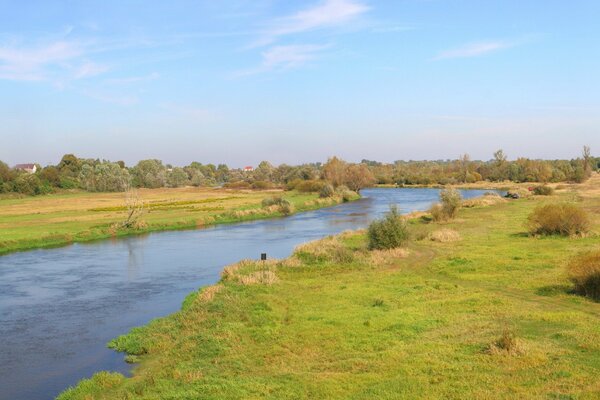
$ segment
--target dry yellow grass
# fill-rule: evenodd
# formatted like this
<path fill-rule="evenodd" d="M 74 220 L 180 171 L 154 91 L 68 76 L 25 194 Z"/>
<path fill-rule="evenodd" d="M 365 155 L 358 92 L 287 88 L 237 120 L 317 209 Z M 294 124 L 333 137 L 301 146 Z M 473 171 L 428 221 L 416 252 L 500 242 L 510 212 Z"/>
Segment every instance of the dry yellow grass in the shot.
<path fill-rule="evenodd" d="M 505 202 L 508 200 L 503 198 L 496 193 L 489 193 L 482 196 L 462 201 L 462 206 L 466 208 L 477 207 L 481 207 L 490 206 Z"/>
<path fill-rule="evenodd" d="M 384 250 L 372 250 L 368 252 L 367 258 L 369 264 L 376 265 L 388 265 L 397 263 L 398 259 L 409 257 L 408 256 L 410 253 L 408 249 L 399 247 L 399 248 L 388 249 Z"/>
<path fill-rule="evenodd" d="M 437 230 L 429 234 L 429 240 L 442 243 L 454 242 L 459 241 L 462 239 L 460 234 L 456 231 L 451 229 L 443 228 L 444 229 Z"/>
<path fill-rule="evenodd" d="M 258 261 L 246 259 L 234 264 L 228 266 L 224 268 L 221 275 L 224 281 L 235 282 L 245 285 L 250 285 L 259 284 L 270 285 L 278 281 L 275 270 L 280 263 L 280 261 L 276 259 L 262 261 Z"/>
<path fill-rule="evenodd" d="M 212 300 L 216 294 L 220 292 L 223 288 L 223 284 L 215 284 L 217 285 L 208 286 L 204 288 L 198 297 L 198 299 L 204 302 L 208 302 L 212 301 Z"/>

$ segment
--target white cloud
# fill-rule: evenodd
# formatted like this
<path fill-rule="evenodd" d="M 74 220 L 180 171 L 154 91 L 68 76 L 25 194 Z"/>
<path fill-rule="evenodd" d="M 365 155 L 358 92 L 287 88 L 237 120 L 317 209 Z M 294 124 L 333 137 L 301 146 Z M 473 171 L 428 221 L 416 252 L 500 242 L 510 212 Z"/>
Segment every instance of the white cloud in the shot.
<path fill-rule="evenodd" d="M 99 75 L 109 70 L 109 66 L 101 65 L 90 61 L 86 61 L 77 68 L 74 75 L 75 79 L 82 79 Z"/>
<path fill-rule="evenodd" d="M 304 44 L 302 45 L 284 45 L 274 46 L 262 52 L 262 62 L 260 66 L 256 68 L 238 72 L 234 74 L 234 77 L 246 76 L 271 71 L 279 71 L 296 68 L 304 65 L 308 62 L 314 59 L 324 50 L 330 47 L 330 45 L 324 45 Z"/>
<path fill-rule="evenodd" d="M 263 36 L 254 44 L 254 48 L 270 44 L 275 41 L 279 37 L 286 35 L 300 33 L 314 30 L 339 26 L 355 19 L 369 10 L 369 7 L 360 1 L 352 0 L 326 0 L 318 5 L 298 12 L 294 14 L 276 19 L 267 25 L 267 29 L 263 32 Z"/>
<path fill-rule="evenodd" d="M 453 49 L 443 51 L 436 56 L 433 60 L 438 60 L 456 58 L 467 58 L 481 56 L 490 53 L 509 48 L 514 47 L 517 43 L 501 40 L 489 41 L 472 43 Z"/>
<path fill-rule="evenodd" d="M 120 78 L 115 78 L 107 79 L 103 82 L 110 84 L 114 84 L 118 85 L 123 84 L 127 84 L 139 82 L 155 80 L 160 78 L 160 74 L 156 72 L 146 75 L 139 76 L 135 76 Z"/>
<path fill-rule="evenodd" d="M 81 56 L 83 50 L 75 42 L 61 41 L 56 41 L 45 45 L 31 48 L 24 48 L 20 46 L 8 45 L 0 45 L 0 79 L 21 80 L 44 80 L 48 78 L 49 68 L 64 68 L 69 61 Z"/>

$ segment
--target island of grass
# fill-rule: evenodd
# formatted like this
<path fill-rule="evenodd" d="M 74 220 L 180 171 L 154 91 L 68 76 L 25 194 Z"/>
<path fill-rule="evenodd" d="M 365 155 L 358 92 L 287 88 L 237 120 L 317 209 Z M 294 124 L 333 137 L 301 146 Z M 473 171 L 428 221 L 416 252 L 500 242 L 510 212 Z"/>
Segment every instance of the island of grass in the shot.
<path fill-rule="evenodd" d="M 349 232 L 298 247 L 289 259 L 278 261 L 244 261 L 225 268 L 221 282 L 189 295 L 178 313 L 154 321 L 112 341 L 110 347 L 128 354 L 128 360 L 138 362 L 130 379 L 116 373 L 100 372 L 60 395 L 58 399 L 239 399 L 243 398 L 298 399 L 504 399 L 527 398 L 552 399 L 600 399 L 600 304 L 575 293 L 565 270 L 572 258 L 597 248 L 600 223 L 600 179 L 594 178 L 577 193 L 562 191 L 554 195 L 474 204 L 461 210 L 454 219 L 432 223 L 429 218 L 413 218 L 408 225 L 412 238 L 402 247 L 389 250 L 369 250 L 366 232 Z M 557 202 L 574 203 L 590 215 L 590 231 L 585 236 L 538 236 L 527 233 L 527 219 L 540 205 Z"/>
<path fill-rule="evenodd" d="M 124 227 L 123 223 L 128 217 L 128 207 L 125 193 L 93 193 L 78 191 L 71 193 L 52 194 L 44 196 L 0 199 L 0 255 L 14 251 L 59 246 L 75 242 L 80 242 L 166 230 L 191 229 L 217 224 L 238 222 L 286 215 L 333 205 L 359 198 L 356 193 L 333 194 L 321 199 L 317 193 L 306 193 L 295 191 L 269 190 L 241 190 L 187 187 L 188 188 L 138 189 L 135 194 L 142 209 L 138 220 L 132 226 Z"/>

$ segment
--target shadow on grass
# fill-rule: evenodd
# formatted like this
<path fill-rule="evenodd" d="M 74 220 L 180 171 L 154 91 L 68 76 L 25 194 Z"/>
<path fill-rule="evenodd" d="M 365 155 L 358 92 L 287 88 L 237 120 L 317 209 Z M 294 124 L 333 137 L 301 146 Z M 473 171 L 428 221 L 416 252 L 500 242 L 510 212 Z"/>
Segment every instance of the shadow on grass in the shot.
<path fill-rule="evenodd" d="M 524 238 L 531 237 L 531 235 L 527 232 L 518 232 L 516 233 L 512 233 L 508 235 L 512 238 Z"/>
<path fill-rule="evenodd" d="M 536 294 L 542 296 L 555 296 L 561 294 L 575 295 L 576 294 L 572 286 L 567 284 L 560 284 L 556 285 L 549 285 L 541 287 L 536 290 Z"/>

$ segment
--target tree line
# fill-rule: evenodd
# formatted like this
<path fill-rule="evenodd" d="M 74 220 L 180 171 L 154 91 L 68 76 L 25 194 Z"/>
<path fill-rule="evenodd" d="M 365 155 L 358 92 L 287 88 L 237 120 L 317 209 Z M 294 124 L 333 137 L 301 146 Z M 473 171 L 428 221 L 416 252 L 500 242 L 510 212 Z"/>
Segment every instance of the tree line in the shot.
<path fill-rule="evenodd" d="M 0 193 L 14 192 L 29 195 L 42 195 L 65 189 L 81 189 L 92 192 L 113 192 L 124 191 L 130 188 L 155 188 L 193 186 L 211 187 L 220 186 L 235 188 L 263 189 L 277 187 L 307 191 L 319 191 L 328 183 L 335 188 L 344 187 L 354 191 L 376 184 L 412 185 L 455 184 L 485 181 L 542 182 L 582 182 L 600 167 L 600 158 L 592 157 L 587 145 L 579 158 L 568 160 L 535 160 L 522 157 L 510 162 L 502 150 L 495 152 L 492 159 L 485 161 L 472 160 L 465 154 L 455 160 L 433 161 L 398 161 L 391 163 L 363 160 L 359 163 L 348 163 L 334 156 L 325 163 L 311 163 L 294 166 L 283 164 L 276 166 L 264 160 L 252 171 L 229 167 L 225 164 L 214 165 L 195 162 L 183 167 L 172 166 L 156 159 L 143 160 L 128 168 L 123 161 L 113 162 L 104 160 L 79 158 L 72 154 L 65 154 L 57 165 L 39 166 L 34 174 L 11 167 L 0 160 Z"/>

